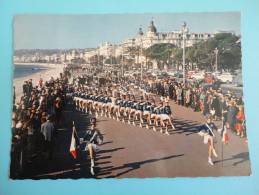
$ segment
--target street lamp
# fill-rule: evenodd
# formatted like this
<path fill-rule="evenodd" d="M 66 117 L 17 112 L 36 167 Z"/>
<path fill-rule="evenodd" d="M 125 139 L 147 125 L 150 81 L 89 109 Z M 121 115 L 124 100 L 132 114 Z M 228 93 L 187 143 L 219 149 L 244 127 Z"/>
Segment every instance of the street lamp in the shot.
<path fill-rule="evenodd" d="M 143 79 L 143 64 L 141 60 L 141 82 Z M 143 46 L 142 37 L 141 39 L 141 53 L 140 51 L 142 57 L 143 54 Z"/>
<path fill-rule="evenodd" d="M 218 69 L 218 52 L 219 52 L 218 48 L 215 48 L 214 52 L 216 56 L 215 65 L 215 70 L 217 73 Z"/>
<path fill-rule="evenodd" d="M 186 22 L 184 22 L 182 26 L 181 33 L 182 31 L 182 37 L 183 53 L 182 59 L 183 67 L 183 82 L 185 85 L 186 81 L 186 71 L 185 56 L 185 45 L 186 35 L 188 32 L 188 30 Z"/>
<path fill-rule="evenodd" d="M 123 78 L 124 76 L 124 49 L 122 46 L 122 60 L 121 69 L 122 67 L 121 74 Z"/>

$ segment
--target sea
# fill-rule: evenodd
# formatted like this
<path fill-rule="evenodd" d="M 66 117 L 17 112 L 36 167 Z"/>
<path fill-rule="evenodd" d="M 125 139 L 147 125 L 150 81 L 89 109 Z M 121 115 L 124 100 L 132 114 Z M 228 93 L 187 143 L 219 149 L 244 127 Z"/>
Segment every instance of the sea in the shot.
<path fill-rule="evenodd" d="M 19 78 L 27 76 L 35 73 L 40 72 L 44 70 L 49 69 L 47 68 L 42 66 L 36 65 L 24 65 L 16 64 L 18 65 L 14 65 L 14 78 Z"/>

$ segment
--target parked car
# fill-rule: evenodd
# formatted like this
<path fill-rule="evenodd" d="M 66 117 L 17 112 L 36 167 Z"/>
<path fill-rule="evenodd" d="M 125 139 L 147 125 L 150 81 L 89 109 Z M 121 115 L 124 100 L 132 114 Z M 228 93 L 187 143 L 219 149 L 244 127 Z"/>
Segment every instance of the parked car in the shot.
<path fill-rule="evenodd" d="M 216 71 L 212 73 L 214 77 L 216 77 L 217 78 L 221 73 L 218 71 Z"/>
<path fill-rule="evenodd" d="M 183 72 L 177 72 L 177 74 L 176 72 L 174 76 L 177 78 L 183 78 Z"/>
<path fill-rule="evenodd" d="M 233 75 L 232 74 L 228 72 L 225 72 L 221 74 L 222 75 L 217 76 L 217 79 L 223 82 L 224 83 L 232 83 L 233 79 Z"/>
<path fill-rule="evenodd" d="M 192 76 L 193 79 L 198 80 L 203 80 L 204 78 L 204 73 L 202 72 L 196 72 L 198 73 L 194 73 Z"/>
<path fill-rule="evenodd" d="M 238 87 L 242 87 L 243 85 L 242 72 L 238 72 L 236 76 L 232 78 L 234 79 L 233 80 L 232 83 Z"/>
<path fill-rule="evenodd" d="M 158 76 L 160 71 L 154 71 L 150 74 L 152 74 L 152 76 Z"/>
<path fill-rule="evenodd" d="M 189 78 L 189 79 L 193 78 L 193 76 L 195 73 L 195 71 L 188 71 L 187 74 L 187 78 Z"/>
<path fill-rule="evenodd" d="M 167 72 L 164 71 L 159 74 L 160 75 L 164 77 L 165 77 L 169 76 Z"/>
<path fill-rule="evenodd" d="M 177 71 L 169 71 L 166 73 L 170 76 L 175 76 L 176 72 Z"/>
<path fill-rule="evenodd" d="M 126 77 L 131 75 L 132 74 L 128 71 L 126 71 L 125 73 L 124 71 L 124 76 L 126 76 Z"/>

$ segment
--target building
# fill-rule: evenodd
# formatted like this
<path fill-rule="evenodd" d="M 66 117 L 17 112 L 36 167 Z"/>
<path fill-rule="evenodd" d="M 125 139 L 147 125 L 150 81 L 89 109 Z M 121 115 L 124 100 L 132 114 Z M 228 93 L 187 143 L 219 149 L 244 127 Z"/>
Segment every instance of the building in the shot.
<path fill-rule="evenodd" d="M 123 42 L 123 45 L 130 47 L 139 46 L 143 48 L 147 48 L 155 44 L 165 43 L 169 43 L 173 44 L 178 47 L 182 47 L 182 43 L 183 35 L 181 30 L 179 30 L 168 32 L 158 32 L 153 20 L 151 20 L 150 24 L 148 27 L 148 31 L 144 33 L 140 27 L 139 30 L 136 36 L 132 38 L 128 39 Z M 208 39 L 214 37 L 214 33 L 193 33 L 187 32 L 186 39 L 186 47 L 189 47 L 198 42 L 207 40 Z"/>

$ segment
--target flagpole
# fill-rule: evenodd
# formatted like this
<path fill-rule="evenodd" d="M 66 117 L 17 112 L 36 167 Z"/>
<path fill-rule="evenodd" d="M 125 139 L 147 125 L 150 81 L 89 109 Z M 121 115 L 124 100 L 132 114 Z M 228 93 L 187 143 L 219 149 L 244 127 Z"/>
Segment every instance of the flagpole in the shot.
<path fill-rule="evenodd" d="M 221 165 L 223 168 L 223 143 L 224 129 L 224 115 L 223 106 L 222 104 L 221 110 L 221 114 L 222 114 L 221 118 L 222 122 L 221 135 L 221 151 L 222 149 L 221 154 Z"/>
<path fill-rule="evenodd" d="M 221 160 L 222 158 L 221 163 L 222 168 L 223 166 L 223 156 L 224 158 L 223 151 L 224 144 L 223 141 L 224 132 L 225 130 L 224 126 L 224 122 L 222 119 L 222 127 L 221 140 L 222 145 L 221 143 L 222 146 L 221 149 L 222 147 L 221 156 Z"/>
<path fill-rule="evenodd" d="M 223 149 L 224 145 L 222 140 L 221 139 L 222 145 L 222 149 L 221 160 L 222 158 L 221 163 L 221 164 L 223 168 L 223 157 L 224 157 L 223 153 Z"/>
<path fill-rule="evenodd" d="M 75 133 L 78 139 L 78 135 L 75 127 L 75 122 L 73 120 L 73 130 Z"/>

